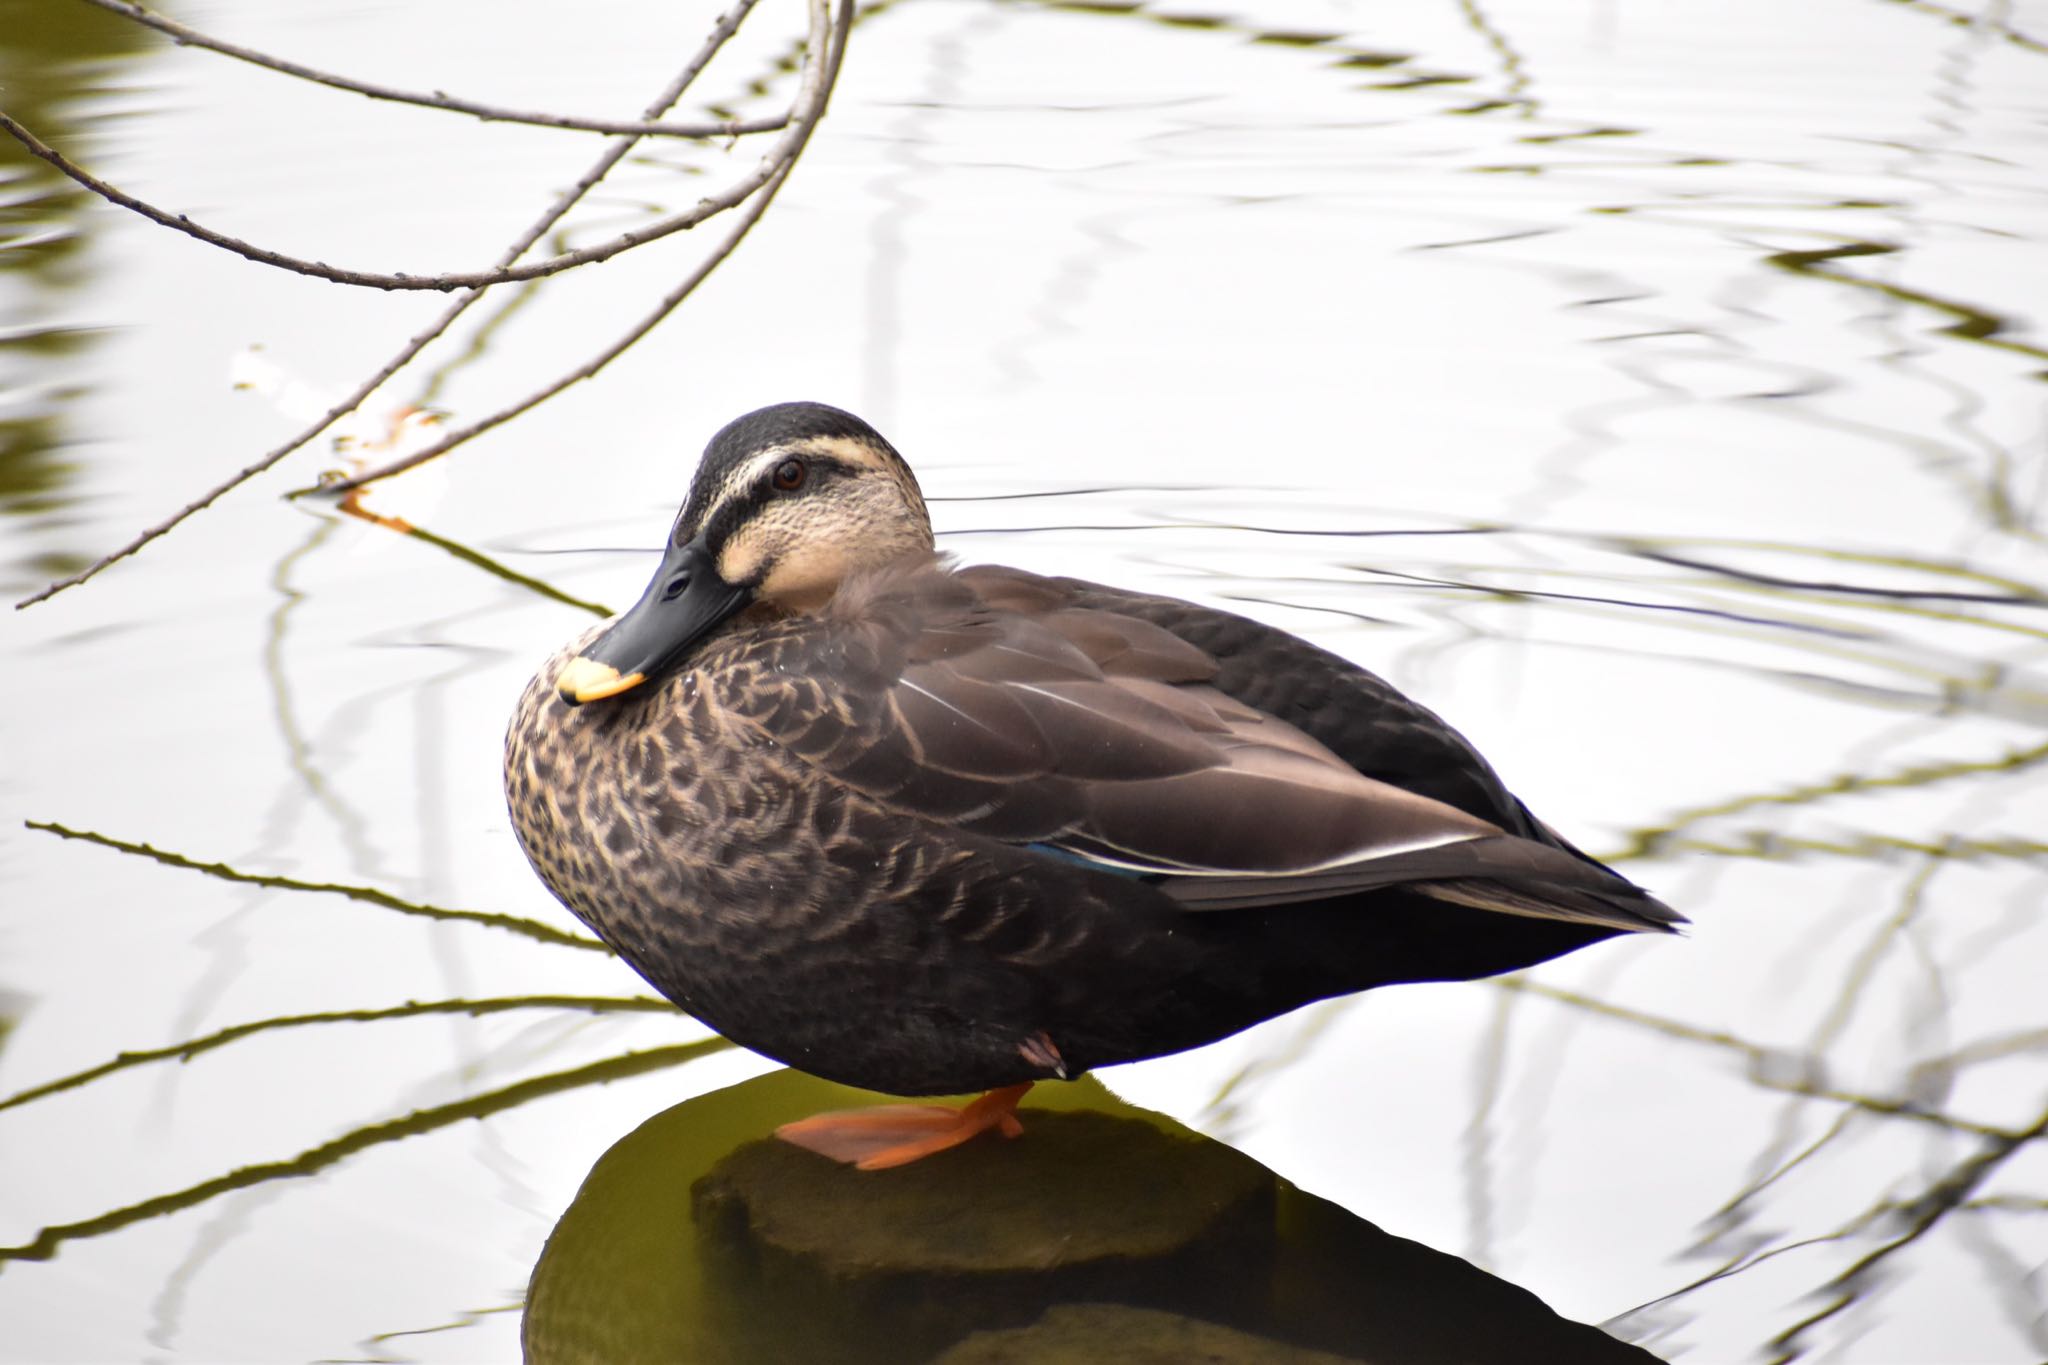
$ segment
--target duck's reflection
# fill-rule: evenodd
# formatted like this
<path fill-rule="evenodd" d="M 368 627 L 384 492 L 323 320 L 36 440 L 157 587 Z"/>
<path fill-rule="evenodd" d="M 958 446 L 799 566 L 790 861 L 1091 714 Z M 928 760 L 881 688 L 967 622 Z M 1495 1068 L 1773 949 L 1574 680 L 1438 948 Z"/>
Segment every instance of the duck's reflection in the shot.
<path fill-rule="evenodd" d="M 1553 1313 L 1532 1295 L 1458 1259 L 1391 1235 L 1325 1201 L 1299 1191 L 1250 1158 L 1157 1115 L 1122 1104 L 1094 1082 L 1038 1088 L 1021 1112 L 1026 1134 L 1013 1142 L 990 1137 L 897 1170 L 861 1173 L 764 1136 L 781 1122 L 874 1098 L 786 1070 L 686 1102 L 653 1117 L 601 1158 L 551 1236 L 532 1277 L 522 1337 L 528 1361 L 797 1363 L 1024 1362 L 1650 1361 L 1648 1354 Z"/>

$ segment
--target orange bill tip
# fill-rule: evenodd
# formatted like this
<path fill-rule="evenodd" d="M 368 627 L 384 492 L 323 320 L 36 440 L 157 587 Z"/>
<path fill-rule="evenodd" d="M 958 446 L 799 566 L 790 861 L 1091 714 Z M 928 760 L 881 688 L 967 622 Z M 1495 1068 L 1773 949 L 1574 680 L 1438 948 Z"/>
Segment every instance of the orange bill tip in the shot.
<path fill-rule="evenodd" d="M 621 675 L 617 669 L 583 656 L 577 656 L 570 659 L 557 676 L 556 685 L 558 693 L 565 702 L 575 705 L 603 699 L 628 691 L 645 681 L 645 675 L 639 672 Z"/>

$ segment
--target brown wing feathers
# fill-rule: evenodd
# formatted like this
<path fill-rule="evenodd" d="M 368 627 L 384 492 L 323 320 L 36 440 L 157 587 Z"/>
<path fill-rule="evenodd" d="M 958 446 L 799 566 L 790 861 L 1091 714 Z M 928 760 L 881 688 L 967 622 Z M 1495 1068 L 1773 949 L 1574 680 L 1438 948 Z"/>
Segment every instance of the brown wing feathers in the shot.
<path fill-rule="evenodd" d="M 733 692 L 747 718 L 787 748 L 877 800 L 996 839 L 1057 845 L 1083 856 L 1162 877 L 1160 887 L 1190 910 L 1230 909 L 1318 899 L 1403 883 L 1445 900 L 1510 913 L 1636 928 L 1667 926 L 1664 907 L 1598 865 L 1359 772 L 1302 731 L 1216 691 L 1217 660 L 1161 626 L 1107 609 L 1073 607 L 1069 585 L 1006 569 L 949 570 L 938 561 L 890 569 L 849 584 L 824 612 L 755 647 L 750 684 Z"/>

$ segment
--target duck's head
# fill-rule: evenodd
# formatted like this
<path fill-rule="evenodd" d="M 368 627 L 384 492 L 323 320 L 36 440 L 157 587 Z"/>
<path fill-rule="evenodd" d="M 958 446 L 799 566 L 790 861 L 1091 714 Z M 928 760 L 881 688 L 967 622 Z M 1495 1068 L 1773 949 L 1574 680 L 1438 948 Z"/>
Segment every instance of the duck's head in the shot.
<path fill-rule="evenodd" d="M 655 575 L 640 600 L 562 669 L 557 690 L 572 705 L 616 695 L 662 675 L 685 657 L 693 644 L 748 606 L 762 604 L 787 612 L 812 611 L 830 598 L 846 575 L 934 547 L 927 509 L 911 470 L 888 442 L 858 417 L 819 403 L 788 403 L 758 410 L 729 423 L 710 440 Z"/>

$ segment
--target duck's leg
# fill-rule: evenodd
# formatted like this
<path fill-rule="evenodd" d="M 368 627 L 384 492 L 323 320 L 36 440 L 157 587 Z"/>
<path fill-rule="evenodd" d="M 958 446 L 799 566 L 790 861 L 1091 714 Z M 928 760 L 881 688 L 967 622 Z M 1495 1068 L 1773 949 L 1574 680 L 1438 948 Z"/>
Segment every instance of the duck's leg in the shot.
<path fill-rule="evenodd" d="M 776 1130 L 777 1138 L 863 1170 L 878 1170 L 902 1165 L 960 1144 L 992 1128 L 1011 1138 L 1023 1132 L 1014 1110 L 1033 1083 L 1027 1082 L 993 1090 L 958 1108 L 938 1105 L 890 1105 L 832 1112 L 786 1124 Z"/>

